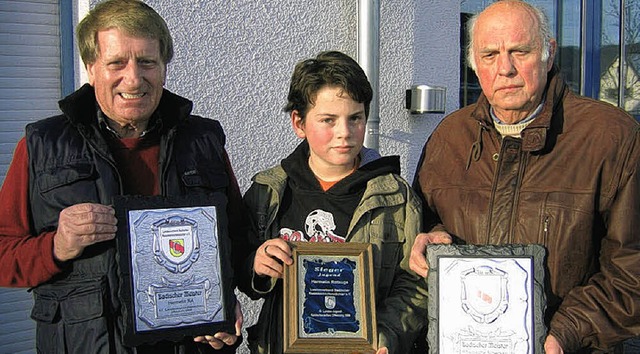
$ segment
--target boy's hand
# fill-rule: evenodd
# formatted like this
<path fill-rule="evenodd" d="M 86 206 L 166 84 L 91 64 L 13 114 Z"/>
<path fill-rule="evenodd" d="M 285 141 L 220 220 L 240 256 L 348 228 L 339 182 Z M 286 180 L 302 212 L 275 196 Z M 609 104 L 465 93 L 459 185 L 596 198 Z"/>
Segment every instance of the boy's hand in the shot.
<path fill-rule="evenodd" d="M 290 266 L 293 262 L 291 249 L 286 241 L 280 238 L 276 238 L 265 241 L 256 251 L 253 267 L 255 273 L 262 276 L 268 276 L 274 278 L 282 278 L 284 269 L 283 263 Z"/>

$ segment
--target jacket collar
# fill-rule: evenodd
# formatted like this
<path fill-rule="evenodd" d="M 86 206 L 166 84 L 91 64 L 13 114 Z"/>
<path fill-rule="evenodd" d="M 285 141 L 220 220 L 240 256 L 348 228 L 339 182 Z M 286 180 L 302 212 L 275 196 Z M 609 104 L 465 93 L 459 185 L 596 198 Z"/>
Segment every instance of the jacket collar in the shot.
<path fill-rule="evenodd" d="M 97 115 L 95 91 L 93 87 L 88 84 L 84 84 L 81 88 L 59 101 L 59 107 L 72 124 L 79 126 L 97 126 L 98 122 Z M 170 129 L 187 119 L 192 111 L 193 103 L 189 100 L 164 89 L 159 105 L 154 114 L 158 113 L 162 124 L 161 129 Z"/>
<path fill-rule="evenodd" d="M 567 87 L 563 80 L 558 68 L 554 65 L 549 72 L 544 95 L 546 98 L 542 110 L 533 122 L 532 122 L 521 132 L 522 142 L 522 149 L 525 151 L 539 151 L 543 149 L 547 143 L 549 130 L 552 124 L 552 118 L 554 114 L 561 106 L 564 96 L 567 91 Z M 485 95 L 481 94 L 478 100 L 476 107 L 472 113 L 472 117 L 477 120 L 484 126 L 492 126 L 493 124 L 490 113 L 490 105 Z"/>

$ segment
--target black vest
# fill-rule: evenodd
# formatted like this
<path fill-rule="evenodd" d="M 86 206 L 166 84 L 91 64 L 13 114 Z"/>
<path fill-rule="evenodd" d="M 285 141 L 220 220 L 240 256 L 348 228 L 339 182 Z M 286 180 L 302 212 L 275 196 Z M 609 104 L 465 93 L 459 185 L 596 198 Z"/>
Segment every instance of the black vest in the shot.
<path fill-rule="evenodd" d="M 97 124 L 94 90 L 86 85 L 59 103 L 64 114 L 29 124 L 26 129 L 26 139 L 29 159 L 29 203 L 31 210 L 30 224 L 33 234 L 56 230 L 61 210 L 74 204 L 90 202 L 110 205 L 113 196 L 122 194 L 121 180 L 128 176 L 121 176 Z M 117 292 L 119 283 L 114 240 L 87 247 L 79 258 L 70 261 L 63 272 L 33 290 L 35 301 L 31 317 L 38 322 L 37 345 L 48 352 L 88 352 L 125 353 L 129 350 L 121 346 L 120 308 Z M 163 196 L 183 196 L 219 193 L 226 203 L 226 192 L 229 180 L 223 156 L 224 134 L 218 121 L 190 115 L 191 102 L 165 90 L 158 110 L 161 136 L 159 163 L 160 189 Z M 219 217 L 222 236 L 227 234 L 226 207 Z"/>

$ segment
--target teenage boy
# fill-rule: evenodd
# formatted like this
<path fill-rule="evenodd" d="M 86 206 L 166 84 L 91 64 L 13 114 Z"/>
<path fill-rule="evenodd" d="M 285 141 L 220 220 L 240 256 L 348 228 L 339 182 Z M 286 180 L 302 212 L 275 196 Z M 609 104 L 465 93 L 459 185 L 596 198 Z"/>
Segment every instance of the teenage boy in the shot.
<path fill-rule="evenodd" d="M 282 281 L 284 266 L 293 264 L 292 251 L 287 241 L 331 242 L 364 242 L 373 244 L 373 254 L 379 353 L 407 353 L 425 323 L 427 302 L 426 283 L 408 269 L 411 246 L 421 225 L 420 202 L 410 187 L 400 176 L 398 156 L 382 157 L 376 152 L 363 147 L 365 128 L 373 89 L 360 66 L 351 57 L 331 50 L 297 64 L 292 75 L 286 110 L 290 114 L 293 130 L 302 141 L 294 151 L 277 166 L 257 174 L 244 197 L 252 221 L 249 234 L 249 244 L 254 251 L 245 263 L 240 288 L 251 297 L 266 299 L 257 324 L 249 329 L 249 345 L 253 353 L 283 353 Z"/>

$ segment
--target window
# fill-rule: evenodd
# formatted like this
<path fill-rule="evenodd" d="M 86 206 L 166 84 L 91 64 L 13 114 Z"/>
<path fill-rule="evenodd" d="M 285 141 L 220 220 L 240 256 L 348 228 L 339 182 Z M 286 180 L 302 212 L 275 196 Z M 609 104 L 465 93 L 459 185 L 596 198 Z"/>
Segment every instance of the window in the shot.
<path fill-rule="evenodd" d="M 602 23 L 600 37 L 600 73 L 599 88 L 597 98 L 621 107 L 636 116 L 640 115 L 640 2 L 634 1 L 607 0 L 603 2 L 600 14 Z"/>

